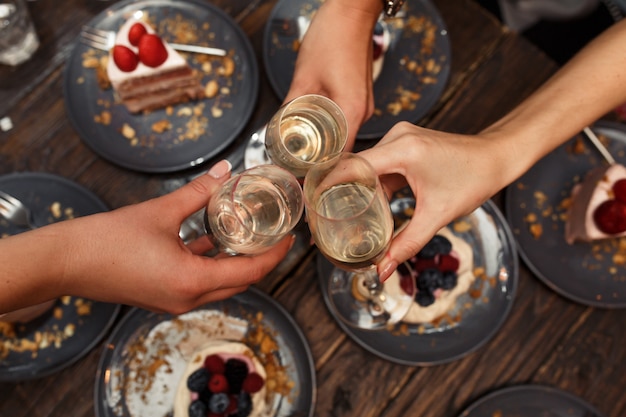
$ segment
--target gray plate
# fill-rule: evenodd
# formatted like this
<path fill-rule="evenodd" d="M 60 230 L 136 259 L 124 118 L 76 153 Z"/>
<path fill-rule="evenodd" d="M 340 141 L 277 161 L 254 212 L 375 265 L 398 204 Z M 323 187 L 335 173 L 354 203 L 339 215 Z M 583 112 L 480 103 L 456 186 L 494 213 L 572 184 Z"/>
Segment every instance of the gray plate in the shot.
<path fill-rule="evenodd" d="M 77 298 L 71 297 L 67 305 L 58 300 L 53 309 L 32 321 L 17 327 L 16 338 L 34 340 L 36 332 L 52 332 L 56 329 L 62 329 L 71 324 L 75 326 L 75 334 L 64 340 L 58 348 L 53 346 L 39 350 L 37 356 L 33 357 L 30 351 L 18 353 L 13 351 L 4 359 L 0 359 L 0 381 L 17 381 L 44 377 L 56 372 L 74 363 L 83 357 L 100 342 L 111 327 L 120 309 L 120 305 L 88 301 L 91 305 L 90 313 L 86 315 L 79 315 L 74 304 Z M 74 217 L 109 211 L 105 204 L 95 195 L 78 184 L 59 176 L 43 173 L 15 173 L 0 176 L 0 190 L 8 193 L 19 199 L 31 209 L 34 225 L 41 226 L 67 219 L 65 215 L 55 218 L 49 208 L 55 202 L 59 202 L 62 208 L 72 208 Z M 12 225 L 0 217 L 0 235 L 15 235 L 26 230 Z M 52 313 L 56 307 L 63 313 L 59 318 L 55 318 Z M 0 341 L 5 341 L 6 337 L 0 336 Z"/>
<path fill-rule="evenodd" d="M 480 297 L 473 298 L 466 294 L 458 298 L 455 309 L 462 312 L 462 319 L 454 324 L 434 326 L 408 325 L 408 334 L 401 333 L 396 325 L 395 329 L 374 331 L 357 329 L 346 324 L 339 318 L 335 317 L 338 324 L 350 337 L 367 350 L 385 359 L 401 364 L 416 366 L 436 365 L 454 361 L 478 349 L 494 336 L 507 317 L 511 309 L 518 283 L 518 259 L 514 241 L 507 224 L 500 212 L 492 202 L 488 201 L 473 213 L 459 220 L 472 225 L 469 231 L 455 234 L 461 237 L 474 248 L 474 266 L 484 266 L 488 277 L 503 276 L 491 283 L 477 278 L 473 288 L 480 288 Z M 318 274 L 324 299 L 331 312 L 327 285 L 330 274 L 337 271 L 333 265 L 319 254 L 318 259 Z M 392 200 L 392 207 L 408 207 L 412 205 L 411 197 Z M 405 201 L 406 205 L 396 203 Z"/>
<path fill-rule="evenodd" d="M 147 11 L 150 18 L 158 22 L 179 16 L 186 22 L 195 25 L 199 40 L 212 39 L 208 45 L 225 49 L 231 54 L 235 64 L 235 72 L 230 76 L 205 75 L 201 83 L 205 84 L 212 79 L 216 79 L 221 87 L 228 87 L 228 94 L 219 93 L 216 97 L 192 103 L 184 103 L 173 107 L 173 115 L 167 115 L 164 109 L 145 114 L 132 115 L 122 104 L 115 104 L 113 89 L 103 90 L 98 86 L 95 70 L 83 67 L 83 54 L 92 49 L 78 41 L 67 60 L 64 78 L 64 95 L 68 116 L 83 141 L 102 157 L 123 167 L 143 172 L 158 173 L 178 171 L 199 165 L 216 156 L 233 142 L 245 126 L 251 115 L 258 95 L 259 79 L 258 68 L 253 49 L 246 35 L 231 17 L 211 3 L 199 0 L 142 0 L 118 2 L 88 22 L 88 26 L 109 30 L 117 30 L 132 12 L 139 10 Z M 184 107 L 196 107 L 200 102 L 204 105 L 201 115 L 193 117 L 205 132 L 195 139 L 180 139 L 188 130 L 189 116 L 178 116 L 177 112 Z M 125 123 L 135 130 L 140 143 L 135 145 L 119 132 Z M 173 126 L 170 130 L 157 134 L 152 131 L 153 123 L 168 119 Z M 111 112 L 112 122 L 108 125 L 96 122 L 93 118 L 106 110 Z M 189 54 L 188 62 L 192 67 L 200 68 L 201 64 L 195 54 Z M 158 33 L 166 40 L 172 40 L 172 35 L 164 29 Z M 222 58 L 209 58 L 214 69 L 218 67 Z M 223 113 L 219 117 L 213 114 L 212 108 L 220 108 Z M 97 56 L 104 56 L 105 52 L 100 51 Z"/>
<path fill-rule="evenodd" d="M 572 139 L 549 154 L 532 167 L 528 172 L 506 189 L 506 215 L 519 246 L 520 254 L 531 270 L 549 287 L 564 297 L 582 304 L 606 308 L 626 308 L 626 266 L 616 266 L 612 260 L 612 254 L 616 252 L 616 239 L 595 243 L 577 243 L 569 246 L 564 239 L 564 223 L 560 215 L 566 211 L 561 205 L 562 201 L 569 196 L 572 188 L 590 169 L 606 163 L 592 144 L 581 137 Z M 598 122 L 593 128 L 594 132 L 609 139 L 609 150 L 619 163 L 626 164 L 626 125 L 608 122 Z M 543 233 L 536 239 L 530 231 L 531 224 L 541 224 Z M 586 145 L 583 153 L 573 152 L 573 145 L 577 141 Z M 529 222 L 529 214 L 534 214 L 538 220 Z M 538 199 L 538 195 L 546 200 Z"/>
<path fill-rule="evenodd" d="M 442 94 L 449 77 L 451 60 L 450 46 L 446 27 L 438 11 L 429 0 L 416 0 L 405 3 L 402 11 L 397 18 L 388 20 L 391 37 L 391 43 L 385 57 L 382 71 L 374 86 L 375 107 L 378 111 L 362 126 L 357 135 L 357 139 L 379 139 L 395 124 L 400 121 L 417 122 L 426 115 Z M 265 28 L 263 54 L 265 68 L 274 91 L 281 100 L 286 96 L 292 81 L 298 49 L 293 46 L 298 43 L 299 35 L 297 19 L 300 15 L 310 17 L 321 4 L 321 0 L 280 0 L 273 9 Z M 410 60 L 423 69 L 431 59 L 441 69 L 432 72 L 428 83 L 421 77 L 407 69 L 407 64 Z M 387 110 L 388 105 L 399 102 L 399 91 L 411 92 L 420 96 L 409 100 L 412 106 L 394 114 Z M 419 26 L 415 19 L 423 19 L 435 28 L 432 49 L 422 49 L 422 44 L 425 38 L 424 31 L 413 30 Z"/>
<path fill-rule="evenodd" d="M 280 365 L 285 366 L 288 378 L 295 383 L 288 398 L 279 402 L 275 417 L 293 415 L 313 417 L 316 398 L 316 384 L 314 362 L 309 346 L 303 334 L 289 313 L 275 300 L 261 291 L 252 287 L 246 291 L 225 300 L 209 303 L 195 310 L 218 310 L 230 316 L 247 320 L 259 312 L 263 313 L 262 326 L 272 334 L 278 345 L 277 355 Z M 96 376 L 94 395 L 96 417 L 109 417 L 130 416 L 125 405 L 125 391 L 114 385 L 110 376 L 113 372 L 123 380 L 128 377 L 126 363 L 137 352 L 129 351 L 127 347 L 144 337 L 157 325 L 175 317 L 168 314 L 157 314 L 135 308 L 126 315 L 115 328 L 104 348 Z M 109 405 L 109 401 L 114 401 L 116 406 Z"/>
<path fill-rule="evenodd" d="M 501 417 L 604 417 L 597 409 L 580 398 L 574 395 L 556 388 L 538 385 L 522 385 L 503 388 L 490 393 L 481 398 L 461 413 L 459 417 L 489 417 L 497 415 Z"/>

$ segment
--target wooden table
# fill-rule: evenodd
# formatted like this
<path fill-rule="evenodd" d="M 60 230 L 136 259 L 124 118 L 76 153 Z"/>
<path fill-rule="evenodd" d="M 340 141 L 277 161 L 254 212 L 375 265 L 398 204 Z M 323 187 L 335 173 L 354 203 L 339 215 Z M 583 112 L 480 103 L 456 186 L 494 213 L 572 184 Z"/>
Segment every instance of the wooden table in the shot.
<path fill-rule="evenodd" d="M 315 270 L 316 249 L 307 247 L 287 260 L 257 286 L 277 299 L 295 318 L 310 343 L 317 372 L 317 400 L 315 416 L 414 416 L 453 417 L 482 395 L 501 387 L 526 383 L 554 386 L 582 397 L 610 417 L 626 416 L 626 311 L 591 308 L 571 302 L 545 287 L 522 262 L 518 290 L 511 313 L 499 332 L 484 346 L 460 360 L 439 366 L 413 367 L 391 363 L 367 352 L 342 332 L 323 304 Z M 0 117 L 10 116 L 15 128 L 0 134 L 0 174 L 22 171 L 44 171 L 64 176 L 92 190 L 113 209 L 169 192 L 189 180 L 196 172 L 150 175 L 122 169 L 97 156 L 80 140 L 65 112 L 62 89 L 64 64 L 83 24 L 113 2 L 82 0 L 41 0 L 28 2 L 43 45 L 32 60 L 17 68 L 0 66 Z M 555 64 L 525 40 L 505 28 L 494 18 L 470 0 L 434 0 L 447 25 L 452 47 L 452 72 L 445 92 L 430 114 L 418 123 L 433 128 L 458 132 L 476 132 L 498 118 L 533 91 L 557 69 Z M 0 384 L 0 415 L 4 417 L 35 416 L 94 416 L 93 395 L 94 377 L 103 344 L 73 365 L 47 378 L 24 382 Z M 261 42 L 263 27 L 275 1 L 269 0 L 235 1 L 215 0 L 219 5 L 238 21 L 252 41 L 262 71 Z M 279 103 L 262 72 L 259 102 L 239 140 L 211 162 L 239 153 L 249 134 L 275 111 Z M 501 205 L 500 195 L 493 199 Z"/>

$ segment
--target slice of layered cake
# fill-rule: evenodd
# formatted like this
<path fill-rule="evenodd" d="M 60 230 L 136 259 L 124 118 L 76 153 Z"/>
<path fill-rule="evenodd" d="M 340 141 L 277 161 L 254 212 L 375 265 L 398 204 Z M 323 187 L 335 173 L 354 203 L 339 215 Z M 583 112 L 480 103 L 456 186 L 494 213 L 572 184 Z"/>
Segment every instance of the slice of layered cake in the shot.
<path fill-rule="evenodd" d="M 117 34 L 114 47 L 111 49 L 107 66 L 107 75 L 119 99 L 131 113 L 154 110 L 178 103 L 204 98 L 204 89 L 200 82 L 201 76 L 198 72 L 190 67 L 185 59 L 166 42 L 157 35 L 151 26 L 142 21 L 132 18 L 122 25 Z"/>

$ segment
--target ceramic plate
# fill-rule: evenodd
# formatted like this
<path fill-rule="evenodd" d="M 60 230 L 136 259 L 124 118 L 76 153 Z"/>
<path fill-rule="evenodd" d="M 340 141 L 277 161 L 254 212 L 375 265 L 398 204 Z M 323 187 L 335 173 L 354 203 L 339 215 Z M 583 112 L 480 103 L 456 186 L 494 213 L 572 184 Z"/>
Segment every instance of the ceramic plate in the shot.
<path fill-rule="evenodd" d="M 517 287 L 518 275 L 518 260 L 513 237 L 501 213 L 492 202 L 488 201 L 473 213 L 460 219 L 449 225 L 453 232 L 473 247 L 474 271 L 484 267 L 484 273 L 480 273 L 467 293 L 459 297 L 449 313 L 435 324 L 410 324 L 401 323 L 390 329 L 375 331 L 358 329 L 348 325 L 335 315 L 337 323 L 350 337 L 367 350 L 385 359 L 401 364 L 416 366 L 436 365 L 453 361 L 473 352 L 487 342 L 498 330 L 508 315 L 512 305 Z M 320 255 L 318 259 L 318 273 L 325 302 L 332 314 L 327 286 L 330 275 L 342 272 Z M 392 208 L 399 218 L 415 203 L 412 197 L 396 196 L 392 201 Z"/>
<path fill-rule="evenodd" d="M 15 336 L 9 336 L 4 332 L 0 332 L 0 343 L 7 350 L 0 349 L 0 381 L 19 381 L 47 376 L 64 368 L 78 361 L 100 342 L 113 323 L 119 311 L 120 305 L 96 302 L 76 297 L 64 297 L 59 299 L 51 310 L 34 320 L 23 325 L 15 325 Z M 0 190 L 8 193 L 19 199 L 31 209 L 34 223 L 38 226 L 108 210 L 104 203 L 93 194 L 79 185 L 62 177 L 43 173 L 16 173 L 0 176 Z M 34 341 L 38 334 L 47 339 L 50 344 L 19 352 L 10 347 L 19 343 L 25 346 Z M 17 234 L 26 230 L 9 224 L 5 219 L 0 217 L 0 236 Z"/>
<path fill-rule="evenodd" d="M 500 389 L 484 396 L 461 413 L 459 417 L 481 417 L 488 416 L 511 417 L 602 417 L 604 415 L 585 401 L 574 395 L 556 388 L 537 385 L 520 385 Z"/>
<path fill-rule="evenodd" d="M 178 316 L 151 313 L 140 309 L 133 309 L 122 320 L 113 332 L 103 352 L 96 378 L 95 399 L 96 417 L 171 415 L 175 394 L 180 377 L 186 366 L 186 356 L 213 339 L 241 341 L 251 348 L 264 363 L 269 360 L 275 364 L 279 386 L 285 387 L 285 382 L 294 386 L 285 390 L 285 395 L 275 395 L 272 403 L 273 417 L 294 415 L 313 416 L 316 396 L 315 368 L 309 346 L 297 324 L 281 305 L 260 290 L 252 288 L 229 299 L 207 304 L 189 313 Z M 218 317 L 219 326 L 206 317 Z M 260 344 L 261 335 L 266 342 Z"/>
<path fill-rule="evenodd" d="M 426 115 L 442 94 L 450 73 L 450 46 L 446 27 L 436 8 L 427 0 L 405 2 L 404 7 L 398 17 L 384 21 L 390 36 L 390 45 L 385 55 L 382 70 L 374 84 L 375 114 L 362 127 L 357 135 L 358 139 L 379 139 L 395 124 L 400 121 L 417 122 Z M 264 62 L 272 87 L 281 100 L 286 96 L 292 79 L 303 25 L 302 21 L 309 21 L 321 4 L 322 0 L 280 0 L 274 8 L 265 28 L 263 54 Z"/>
<path fill-rule="evenodd" d="M 570 195 L 571 189 L 591 169 L 606 163 L 598 151 L 581 134 L 561 146 L 542 159 L 517 181 L 506 189 L 506 215 L 519 246 L 520 254 L 529 267 L 547 286 L 568 299 L 590 306 L 609 308 L 626 308 L 626 265 L 613 262 L 620 251 L 618 238 L 599 242 L 567 244 L 564 239 L 564 225 L 563 216 L 566 211 L 563 203 Z M 606 140 L 610 152 L 619 163 L 626 164 L 626 125 L 608 122 L 599 122 L 593 128 L 595 133 Z"/>
<path fill-rule="evenodd" d="M 155 25 L 157 31 L 165 40 L 182 42 L 173 36 L 183 29 L 185 34 L 191 33 L 197 36 L 193 43 L 228 50 L 227 58 L 195 54 L 186 54 L 189 64 L 203 74 L 202 85 L 216 79 L 221 89 L 215 97 L 173 106 L 171 113 L 164 109 L 145 114 L 130 114 L 123 105 L 116 102 L 112 88 L 102 89 L 98 83 L 96 69 L 89 67 L 90 57 L 102 57 L 107 55 L 78 41 L 67 62 L 64 80 L 65 103 L 69 117 L 80 136 L 94 151 L 104 158 L 123 167 L 144 172 L 159 173 L 176 171 L 196 166 L 212 158 L 229 146 L 245 126 L 252 113 L 258 93 L 258 68 L 253 50 L 247 37 L 237 24 L 222 10 L 208 2 L 197 0 L 141 0 L 119 2 L 99 14 L 86 25 L 97 28 L 116 31 L 134 11 L 143 11 Z M 160 133 L 154 130 L 162 121 L 169 121 L 171 128 Z M 226 68 L 227 60 L 235 64 L 231 74 Z M 133 129 L 134 135 L 122 130 L 125 125 Z"/>

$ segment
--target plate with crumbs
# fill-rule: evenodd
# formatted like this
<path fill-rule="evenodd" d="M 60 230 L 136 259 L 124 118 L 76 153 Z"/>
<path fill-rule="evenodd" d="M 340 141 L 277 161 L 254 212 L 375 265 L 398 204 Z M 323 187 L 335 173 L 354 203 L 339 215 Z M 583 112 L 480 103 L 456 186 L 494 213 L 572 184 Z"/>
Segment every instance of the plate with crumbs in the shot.
<path fill-rule="evenodd" d="M 77 297 L 60 297 L 51 308 L 39 316 L 25 323 L 9 323 L 0 321 L 0 382 L 8 381 L 13 382 L 44 377 L 59 371 L 81 359 L 99 343 L 111 327 L 120 309 L 119 305 L 97 302 Z M 95 195 L 78 184 L 59 176 L 45 173 L 24 172 L 4 175 L 0 176 L 0 190 L 10 194 L 19 199 L 31 209 L 32 219 L 37 227 L 81 216 L 107 211 L 106 205 Z M 8 223 L 4 218 L 0 217 L 0 236 L 5 237 L 21 233 L 28 230 Z"/>
<path fill-rule="evenodd" d="M 406 321 L 416 306 L 412 306 L 404 320 L 386 329 L 380 330 L 363 330 L 349 325 L 335 315 L 338 325 L 359 345 L 382 358 L 396 363 L 413 366 L 426 366 L 446 363 L 459 359 L 480 348 L 494 336 L 506 319 L 511 309 L 517 288 L 519 271 L 517 254 L 512 234 L 503 216 L 493 202 L 487 201 L 474 212 L 451 223 L 447 228 L 449 232 L 466 243 L 465 247 L 472 264 L 466 273 L 472 275 L 473 279 L 466 292 L 461 293 L 443 313 L 426 322 Z M 390 202 L 397 228 L 411 217 L 415 202 L 410 190 L 404 190 L 395 194 Z M 345 273 L 319 254 L 318 259 L 318 275 L 324 299 L 330 311 L 334 315 L 330 304 L 328 280 L 340 278 Z M 417 260 L 411 259 L 408 263 L 415 269 Z"/>
<path fill-rule="evenodd" d="M 316 384 L 313 358 L 305 337 L 289 313 L 271 297 L 258 289 L 251 287 L 246 291 L 224 300 L 209 303 L 181 315 L 159 314 L 136 308 L 124 316 L 112 333 L 103 351 L 96 376 L 95 393 L 95 409 L 97 417 L 172 416 L 178 384 L 186 384 L 185 376 L 189 361 L 207 346 L 224 343 L 240 343 L 250 349 L 266 372 L 265 384 L 267 388 L 265 415 L 278 417 L 292 415 L 313 416 L 316 398 Z"/>
<path fill-rule="evenodd" d="M 446 27 L 438 11 L 430 1 L 407 2 L 395 17 L 379 21 L 373 37 L 374 50 L 378 39 L 385 39 L 380 42 L 381 58 L 374 65 L 375 80 L 374 84 L 375 110 L 373 116 L 362 126 L 357 135 L 357 139 L 379 139 L 394 125 L 400 121 L 417 122 L 425 116 L 438 101 L 449 78 L 451 61 L 450 44 Z M 271 84 L 278 97 L 283 100 L 287 94 L 292 80 L 299 46 L 311 20 L 323 0 L 280 0 L 273 9 L 265 27 L 263 43 L 263 60 Z"/>
<path fill-rule="evenodd" d="M 67 61 L 64 76 L 64 97 L 68 116 L 82 140 L 95 152 L 108 161 L 128 169 L 150 173 L 163 173 L 179 171 L 200 165 L 224 151 L 234 142 L 249 120 L 257 99 L 259 84 L 258 64 L 248 37 L 233 19 L 221 9 L 209 2 L 198 0 L 148 0 L 132 1 L 126 0 L 114 4 L 93 18 L 86 26 L 116 32 L 130 16 L 139 16 L 153 27 L 158 35 L 166 41 L 219 48 L 228 51 L 225 57 L 179 52 L 202 77 L 201 85 L 205 87 L 206 98 L 187 102 L 148 112 L 133 114 L 121 103 L 107 81 L 105 65 L 108 53 L 77 41 Z"/>
<path fill-rule="evenodd" d="M 580 134 L 557 148 L 539 161 L 521 177 L 507 188 L 505 194 L 506 215 L 519 247 L 520 256 L 537 277 L 551 289 L 570 300 L 586 305 L 603 308 L 626 308 L 626 265 L 623 261 L 625 255 L 626 239 L 610 239 L 588 243 L 584 242 L 566 243 L 564 230 L 567 205 L 573 186 L 583 179 L 588 171 L 607 162 L 592 144 Z M 626 126 L 616 122 L 599 121 L 591 128 L 602 141 L 619 164 L 626 164 Z"/>
<path fill-rule="evenodd" d="M 590 417 L 604 417 L 605 415 L 583 399 L 575 395 L 557 388 L 539 385 L 517 385 L 499 389 L 487 394 L 478 400 L 461 413 L 458 417 L 480 417 L 487 416 L 510 417 L 554 417 L 573 416 Z"/>

